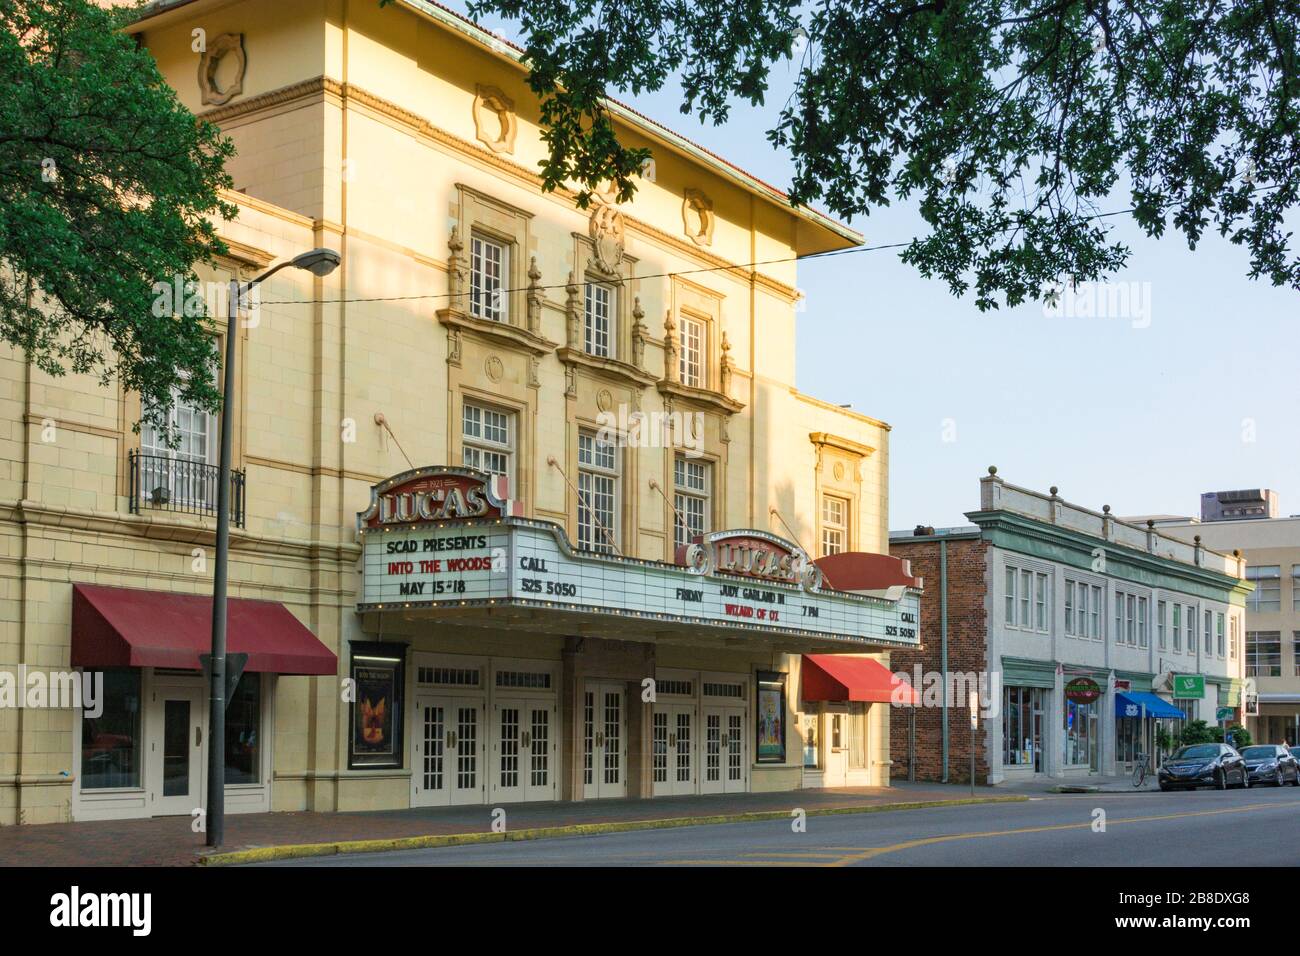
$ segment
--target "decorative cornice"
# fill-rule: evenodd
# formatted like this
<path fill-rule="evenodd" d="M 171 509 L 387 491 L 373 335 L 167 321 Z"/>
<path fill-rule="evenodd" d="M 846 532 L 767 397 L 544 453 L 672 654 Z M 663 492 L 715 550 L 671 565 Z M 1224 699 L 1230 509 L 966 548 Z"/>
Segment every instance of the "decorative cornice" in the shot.
<path fill-rule="evenodd" d="M 659 392 L 666 397 L 697 405 L 709 407 L 728 415 L 737 413 L 744 409 L 745 405 L 718 392 L 706 389 L 697 388 L 666 380 L 660 380 L 657 384 Z"/>
<path fill-rule="evenodd" d="M 808 435 L 810 440 L 814 445 L 830 447 L 860 458 L 867 458 L 877 450 L 873 447 L 859 443 L 843 437 L 826 432 L 813 432 Z"/>
<path fill-rule="evenodd" d="M 569 365 L 580 366 L 593 372 L 598 376 L 609 379 L 618 384 L 639 388 L 643 388 L 655 384 L 657 380 L 655 375 L 631 364 L 620 360 L 589 355 L 581 350 L 565 347 L 557 350 L 556 354 L 560 361 Z"/>
<path fill-rule="evenodd" d="M 471 142 L 438 127 L 423 117 L 365 89 L 322 76 L 244 99 L 232 104 L 200 113 L 198 118 L 217 124 L 256 113 L 263 110 L 326 94 L 338 98 L 343 105 L 354 104 L 364 107 L 446 147 L 469 155 L 477 160 L 540 190 L 542 179 L 534 170 L 476 143 Z M 796 288 L 757 271 L 746 265 L 734 263 L 714 253 L 624 212 L 625 227 L 638 231 L 644 237 L 666 245 L 684 257 L 696 260 L 746 282 L 751 282 L 790 303 L 799 300 L 800 294 Z M 556 199 L 572 205 L 577 194 L 560 186 L 552 193 Z"/>
<path fill-rule="evenodd" d="M 516 351 L 520 351 L 540 357 L 556 350 L 558 344 L 515 325 L 475 317 L 457 309 L 441 309 L 436 312 L 437 319 L 444 325 Z"/>

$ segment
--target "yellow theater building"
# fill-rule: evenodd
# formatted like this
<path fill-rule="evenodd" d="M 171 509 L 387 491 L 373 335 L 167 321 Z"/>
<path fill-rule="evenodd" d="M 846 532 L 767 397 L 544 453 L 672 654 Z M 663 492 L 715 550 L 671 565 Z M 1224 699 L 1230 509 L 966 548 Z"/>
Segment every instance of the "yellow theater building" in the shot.
<path fill-rule="evenodd" d="M 859 245 L 861 237 L 668 129 L 614 103 L 620 136 L 653 152 L 631 203 L 601 195 L 584 211 L 569 192 L 541 192 L 539 111 L 513 47 L 431 2 L 404 0 L 382 10 L 374 0 L 163 0 L 144 9 L 132 28 L 186 106 L 233 138 L 236 219 L 220 225 L 230 256 L 201 274 L 216 290 L 316 246 L 338 250 L 343 264 L 325 279 L 288 269 L 267 282 L 240 322 L 234 400 L 230 652 L 248 655 L 225 720 L 228 811 L 339 810 L 888 784 L 889 649 L 914 645 L 921 582 L 887 552 L 888 425 L 795 389 L 796 257 Z M 0 824 L 195 813 L 203 803 L 207 722 L 201 662 L 210 626 L 218 419 L 194 408 L 172 409 L 182 442 L 173 449 L 140 429 L 140 398 L 76 375 L 52 379 L 10 350 L 0 357 L 0 413 L 7 425 L 0 482 L 0 672 L 103 675 L 97 706 L 0 706 Z"/>

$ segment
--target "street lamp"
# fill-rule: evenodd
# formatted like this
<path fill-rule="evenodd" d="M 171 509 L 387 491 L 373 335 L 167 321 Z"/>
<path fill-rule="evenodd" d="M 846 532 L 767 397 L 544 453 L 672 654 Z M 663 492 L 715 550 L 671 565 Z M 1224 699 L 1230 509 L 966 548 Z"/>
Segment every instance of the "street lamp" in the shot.
<path fill-rule="evenodd" d="M 292 267 L 305 270 L 320 278 L 334 271 L 342 261 L 339 252 L 326 248 L 316 248 L 281 263 L 242 285 L 235 278 L 230 281 L 227 308 L 227 332 L 224 367 L 223 398 L 220 420 L 220 452 L 217 495 L 217 525 L 210 660 L 210 683 L 206 833 L 208 846 L 217 847 L 222 844 L 224 833 L 224 760 L 226 692 L 225 682 L 227 634 L 227 576 L 229 536 L 232 429 L 238 306 L 244 295 L 282 269 Z"/>

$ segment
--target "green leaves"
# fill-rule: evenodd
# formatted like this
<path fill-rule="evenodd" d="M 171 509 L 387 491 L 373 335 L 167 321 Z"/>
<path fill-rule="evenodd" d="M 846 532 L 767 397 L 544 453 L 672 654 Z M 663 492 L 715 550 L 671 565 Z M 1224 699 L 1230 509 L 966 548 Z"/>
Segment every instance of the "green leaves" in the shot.
<path fill-rule="evenodd" d="M 960 0 L 824 0 L 804 6 L 779 0 L 689 3 L 676 0 L 477 0 L 473 14 L 494 13 L 520 24 L 532 86 L 541 99 L 549 155 L 542 169 L 547 189 L 574 182 L 583 187 L 580 204 L 601 180 L 613 180 L 624 197 L 631 196 L 643 152 L 619 145 L 603 99 L 607 92 L 658 91 L 672 78 L 682 86 L 682 110 L 722 124 L 734 98 L 761 103 L 773 64 L 793 57 L 800 66 L 794 96 L 780 111 L 768 140 L 794 156 L 793 203 L 822 203 L 840 217 L 858 217 L 897 200 L 914 201 L 929 229 L 906 248 L 902 258 L 987 309 L 1039 297 L 1063 280 L 1090 280 L 1123 267 L 1129 251 L 1113 239 L 1110 213 L 1127 205 L 1140 228 L 1154 238 L 1173 228 L 1193 247 L 1210 228 L 1249 250 L 1249 275 L 1300 289 L 1300 267 L 1285 223 L 1296 207 L 1300 78 L 1300 6 L 1292 0 Z"/>
<path fill-rule="evenodd" d="M 164 83 L 150 55 L 121 31 L 123 13 L 104 10 L 86 0 L 0 0 L 0 339 L 26 351 L 36 365 L 50 374 L 93 373 L 106 382 L 115 377 L 128 389 L 140 392 L 151 417 L 166 413 L 174 388 L 190 401 L 215 411 L 221 399 L 216 387 L 217 351 L 201 316 L 155 315 L 155 282 L 196 281 L 193 266 L 224 251 L 212 223 L 215 216 L 233 217 L 235 209 L 218 196 L 231 183 L 223 168 L 234 147 L 210 125 L 198 123 Z"/>

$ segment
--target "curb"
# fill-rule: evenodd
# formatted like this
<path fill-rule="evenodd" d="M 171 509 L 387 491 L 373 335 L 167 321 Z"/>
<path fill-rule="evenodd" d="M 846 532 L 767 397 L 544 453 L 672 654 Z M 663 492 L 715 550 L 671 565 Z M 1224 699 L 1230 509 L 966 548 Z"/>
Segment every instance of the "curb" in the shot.
<path fill-rule="evenodd" d="M 477 832 L 270 846 L 217 853 L 198 858 L 197 863 L 206 866 L 231 866 L 291 859 L 493 843 L 696 826 L 764 821 L 790 818 L 790 810 L 777 810 L 684 817 L 532 828 L 505 832 Z M 920 809 L 979 804 L 1026 802 L 1029 798 L 1017 795 L 935 801 L 922 801 L 806 810 L 807 817 Z"/>

